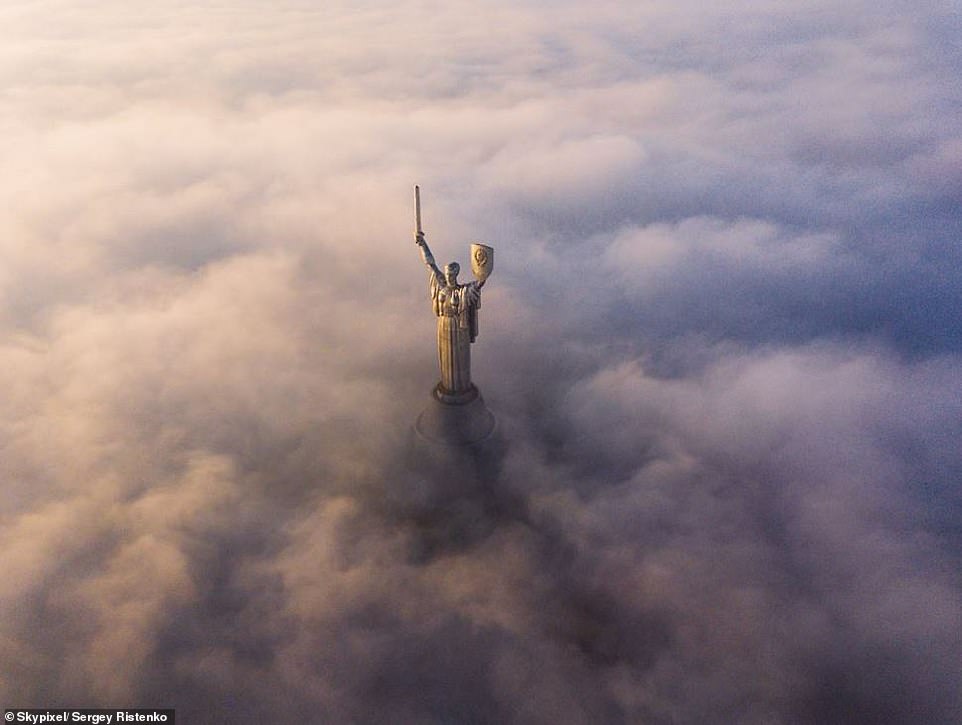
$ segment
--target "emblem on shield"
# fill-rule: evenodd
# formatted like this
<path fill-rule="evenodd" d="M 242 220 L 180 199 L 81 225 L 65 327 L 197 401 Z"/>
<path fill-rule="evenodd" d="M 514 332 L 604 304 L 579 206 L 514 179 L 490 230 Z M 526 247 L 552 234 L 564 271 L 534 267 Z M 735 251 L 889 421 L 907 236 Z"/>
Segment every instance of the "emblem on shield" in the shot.
<path fill-rule="evenodd" d="M 470 245 L 470 251 L 472 270 L 479 283 L 483 283 L 493 270 L 494 258 L 494 248 L 477 242 Z"/>

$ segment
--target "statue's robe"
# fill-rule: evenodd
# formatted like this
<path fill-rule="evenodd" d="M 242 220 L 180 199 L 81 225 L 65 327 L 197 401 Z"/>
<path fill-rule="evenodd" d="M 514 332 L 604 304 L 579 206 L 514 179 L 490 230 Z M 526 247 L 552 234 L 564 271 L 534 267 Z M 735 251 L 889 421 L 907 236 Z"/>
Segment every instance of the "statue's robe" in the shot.
<path fill-rule="evenodd" d="M 480 290 L 476 282 L 460 285 L 449 286 L 432 273 L 430 283 L 430 291 L 434 312 L 437 317 L 438 354 L 442 390 L 448 393 L 463 393 L 471 390 L 470 345 L 476 339 L 478 332 L 478 309 L 480 305 Z"/>

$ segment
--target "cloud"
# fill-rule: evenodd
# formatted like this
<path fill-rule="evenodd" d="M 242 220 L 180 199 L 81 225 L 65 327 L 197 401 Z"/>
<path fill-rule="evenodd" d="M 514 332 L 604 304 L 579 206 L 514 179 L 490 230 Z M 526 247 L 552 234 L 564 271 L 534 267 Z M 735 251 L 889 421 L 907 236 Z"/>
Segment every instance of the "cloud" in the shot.
<path fill-rule="evenodd" d="M 0 400 L 0 700 L 40 707 L 162 705 L 195 722 L 343 721 L 354 722 L 957 722 L 962 706 L 957 646 L 962 618 L 959 385 L 958 132 L 951 89 L 958 70 L 943 30 L 958 18 L 934 5 L 905 15 L 896 4 L 800 9 L 780 2 L 716 8 L 623 2 L 493 5 L 238 3 L 231 7 L 107 3 L 90 12 L 49 1 L 1 9 L 0 356 L 5 384 Z M 427 235 L 437 258 L 461 260 L 476 238 L 497 248 L 497 268 L 485 292 L 474 374 L 499 422 L 500 439 L 485 458 L 428 453 L 413 442 L 410 427 L 435 380 L 434 326 L 412 233 L 411 185 L 422 184 Z"/>

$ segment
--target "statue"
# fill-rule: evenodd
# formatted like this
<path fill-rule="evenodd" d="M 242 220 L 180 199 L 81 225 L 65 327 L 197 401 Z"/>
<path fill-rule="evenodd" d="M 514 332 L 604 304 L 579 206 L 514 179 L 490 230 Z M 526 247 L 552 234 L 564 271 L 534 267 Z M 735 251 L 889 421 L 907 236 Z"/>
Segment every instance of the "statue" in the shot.
<path fill-rule="evenodd" d="M 458 446 L 473 445 L 487 439 L 494 430 L 496 421 L 485 405 L 477 388 L 472 382 L 470 346 L 478 336 L 478 313 L 481 302 L 481 291 L 493 268 L 494 248 L 478 243 L 471 244 L 471 264 L 476 280 L 465 284 L 458 283 L 459 266 L 455 261 L 447 264 L 443 271 L 437 266 L 421 227 L 419 187 L 415 186 L 416 224 L 415 240 L 430 274 L 430 295 L 433 311 L 437 319 L 437 344 L 440 379 L 432 393 L 432 401 L 419 417 L 415 429 L 421 437 L 435 443 Z"/>
<path fill-rule="evenodd" d="M 471 245 L 472 268 L 478 280 L 463 284 L 457 281 L 461 266 L 456 262 L 447 263 L 443 272 L 438 268 L 421 228 L 419 187 L 415 187 L 417 229 L 415 235 L 416 244 L 420 247 L 422 258 L 430 273 L 430 296 L 434 313 L 437 318 L 437 339 L 440 380 L 435 393 L 442 402 L 463 402 L 477 395 L 477 390 L 471 380 L 470 346 L 478 337 L 478 313 L 481 302 L 481 290 L 493 268 L 493 248 L 477 243 Z"/>

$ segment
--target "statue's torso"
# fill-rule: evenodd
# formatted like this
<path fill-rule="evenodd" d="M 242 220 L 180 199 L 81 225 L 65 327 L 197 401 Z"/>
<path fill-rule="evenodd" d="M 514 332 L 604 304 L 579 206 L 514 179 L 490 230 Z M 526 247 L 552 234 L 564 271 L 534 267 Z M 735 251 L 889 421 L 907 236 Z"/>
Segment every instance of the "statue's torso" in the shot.
<path fill-rule="evenodd" d="M 440 317 L 457 317 L 463 315 L 470 310 L 472 297 L 471 292 L 475 283 L 449 285 L 438 282 L 436 278 L 431 277 L 431 297 L 435 314 Z M 475 302 L 478 296 L 476 292 L 474 296 Z"/>
<path fill-rule="evenodd" d="M 439 287 L 436 297 L 439 316 L 457 316 L 462 313 L 466 306 L 465 301 L 466 292 L 464 284 L 455 286 L 443 286 Z"/>

